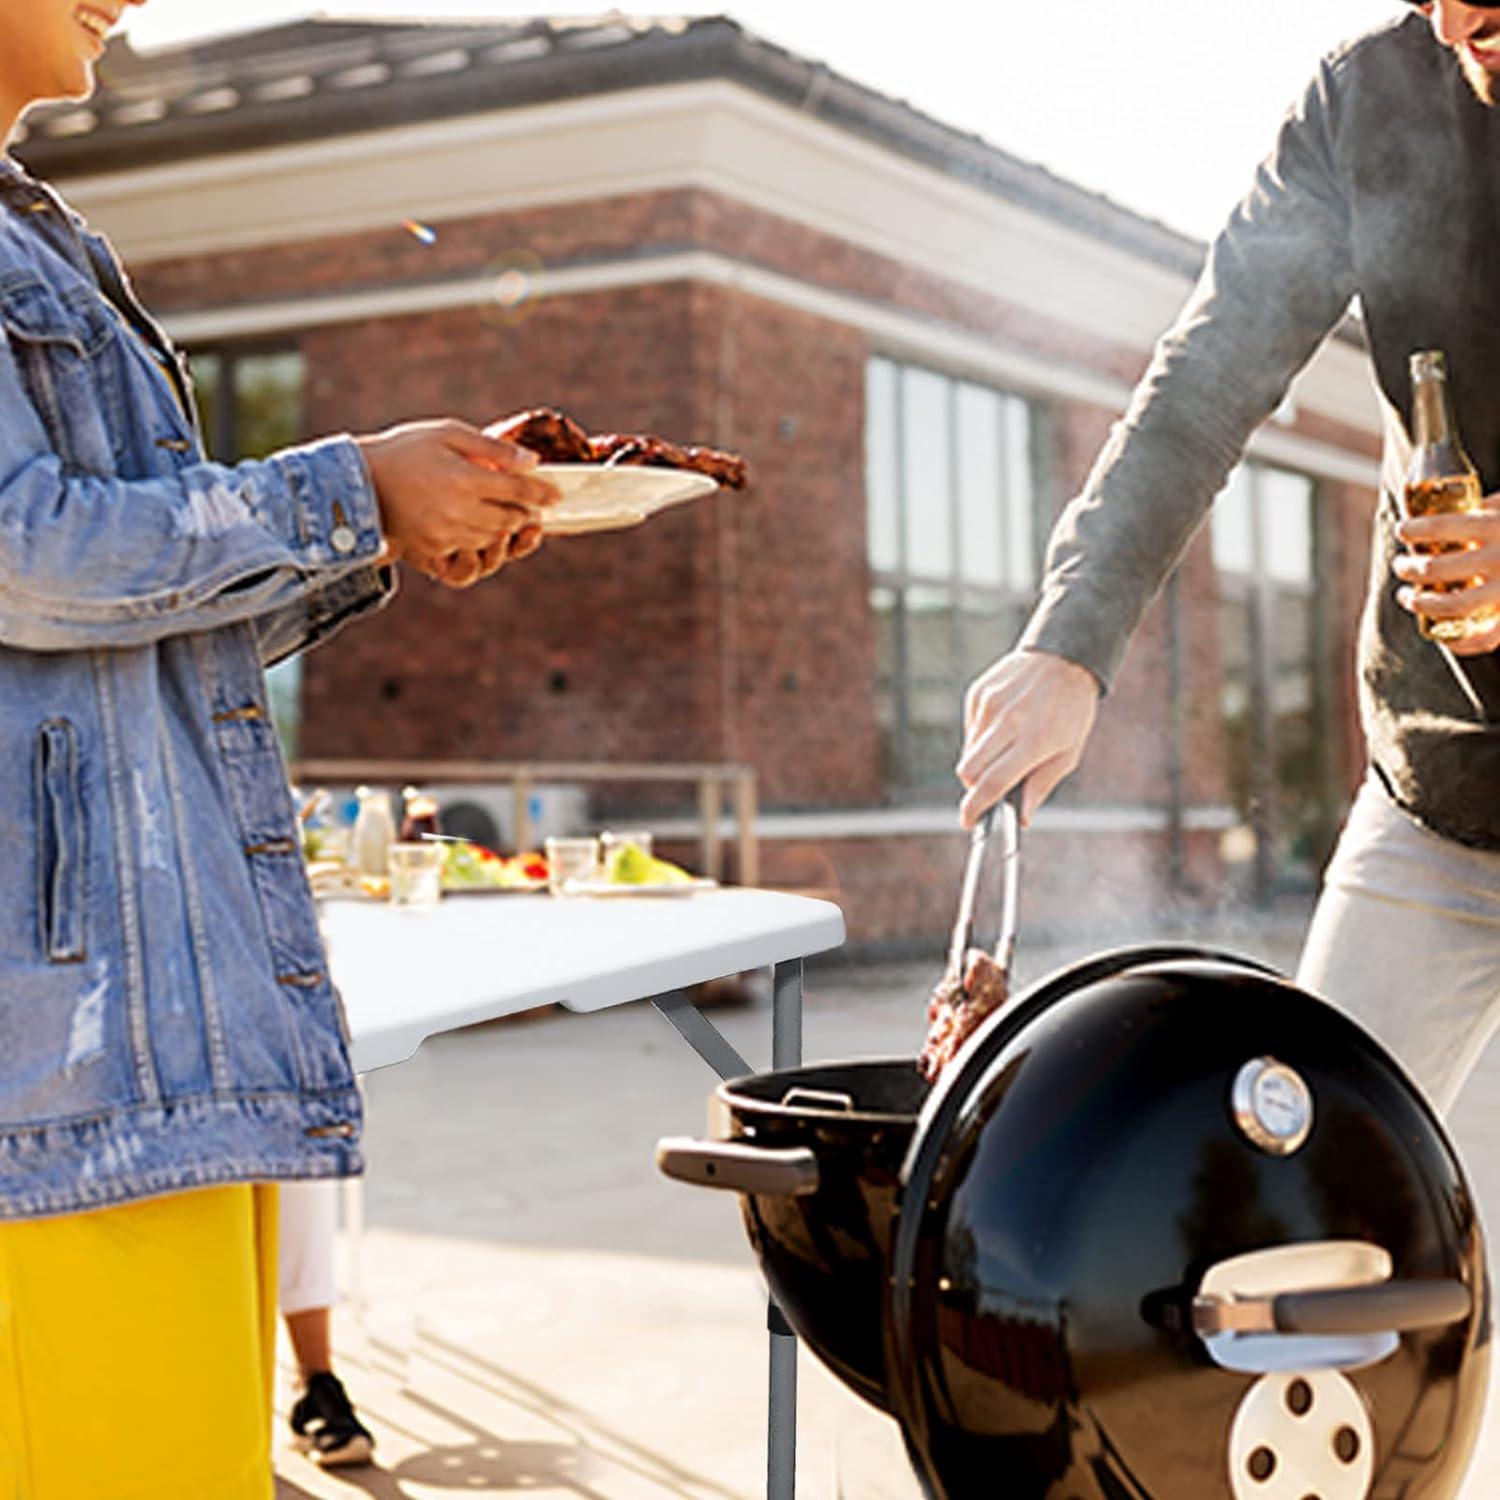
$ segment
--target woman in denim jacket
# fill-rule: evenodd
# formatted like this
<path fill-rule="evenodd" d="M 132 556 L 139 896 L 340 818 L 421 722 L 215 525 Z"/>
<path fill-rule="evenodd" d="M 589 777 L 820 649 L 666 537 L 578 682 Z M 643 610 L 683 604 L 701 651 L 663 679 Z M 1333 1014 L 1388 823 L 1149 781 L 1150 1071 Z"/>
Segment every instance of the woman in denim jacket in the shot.
<path fill-rule="evenodd" d="M 268 715 L 263 669 L 389 599 L 397 560 L 461 587 L 535 548 L 551 487 L 525 472 L 532 456 L 456 422 L 417 423 L 367 438 L 339 437 L 230 468 L 205 462 L 182 361 L 135 299 L 114 254 L 52 193 L 0 153 L 0 1493 L 35 1500 L 265 1500 L 271 1493 L 268 1420 L 274 1299 L 274 1196 L 249 1184 L 358 1172 L 360 1114 L 338 999 L 328 977 L 282 762 Z M 36 99 L 86 96 L 107 33 L 134 0 L 0 0 L 0 140 Z"/>

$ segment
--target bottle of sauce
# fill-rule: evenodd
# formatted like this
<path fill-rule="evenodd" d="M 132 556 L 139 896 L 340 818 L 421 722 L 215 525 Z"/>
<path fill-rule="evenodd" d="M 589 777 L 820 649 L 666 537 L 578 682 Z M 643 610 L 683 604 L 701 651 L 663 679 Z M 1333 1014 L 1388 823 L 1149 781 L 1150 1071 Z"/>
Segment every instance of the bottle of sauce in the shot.
<path fill-rule="evenodd" d="M 439 808 L 436 798 L 414 786 L 408 786 L 403 789 L 403 816 L 399 837 L 401 842 L 419 842 L 429 835 L 436 836 L 440 833 Z"/>
<path fill-rule="evenodd" d="M 1404 511 L 1408 517 L 1480 510 L 1484 491 L 1478 472 L 1462 446 L 1457 430 L 1448 383 L 1446 357 L 1440 349 L 1414 352 L 1410 357 L 1413 411 L 1413 450 L 1404 486 Z M 1496 611 L 1489 609 L 1458 619 L 1429 619 L 1418 615 L 1418 625 L 1423 637 L 1442 643 L 1461 641 L 1494 623 Z M 1424 551 L 1454 551 L 1453 544 L 1423 547 Z M 1434 585 L 1438 591 L 1449 591 L 1462 585 Z"/>
<path fill-rule="evenodd" d="M 389 848 L 395 838 L 395 829 L 390 808 L 390 799 L 383 790 L 362 786 L 356 792 L 358 808 L 351 839 L 351 862 L 357 874 L 384 877 L 387 873 Z"/>

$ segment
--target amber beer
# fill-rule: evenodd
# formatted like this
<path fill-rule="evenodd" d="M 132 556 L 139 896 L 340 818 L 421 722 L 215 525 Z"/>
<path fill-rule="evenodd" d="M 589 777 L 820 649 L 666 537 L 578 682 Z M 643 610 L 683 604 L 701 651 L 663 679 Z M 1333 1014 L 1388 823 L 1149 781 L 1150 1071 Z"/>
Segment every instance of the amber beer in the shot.
<path fill-rule="evenodd" d="M 1404 486 L 1404 512 L 1408 517 L 1474 511 L 1482 508 L 1483 487 L 1478 472 L 1462 446 L 1456 427 L 1447 380 L 1446 358 L 1441 350 L 1419 351 L 1409 357 L 1413 400 L 1414 447 Z M 1428 639 L 1449 643 L 1462 640 L 1494 623 L 1498 612 L 1492 608 L 1458 619 L 1430 619 L 1418 615 L 1419 630 Z M 1429 544 L 1416 550 L 1431 552 L 1458 550 L 1459 544 Z M 1434 591 L 1450 592 L 1463 584 L 1432 584 Z"/>

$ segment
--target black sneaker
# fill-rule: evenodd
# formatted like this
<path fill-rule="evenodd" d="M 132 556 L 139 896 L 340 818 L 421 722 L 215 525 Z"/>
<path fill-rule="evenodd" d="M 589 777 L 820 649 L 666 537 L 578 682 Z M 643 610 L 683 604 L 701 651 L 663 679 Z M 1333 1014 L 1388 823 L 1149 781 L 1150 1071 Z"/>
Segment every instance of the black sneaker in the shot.
<path fill-rule="evenodd" d="M 305 1392 L 293 1406 L 289 1417 L 295 1446 L 323 1466 L 341 1466 L 363 1464 L 370 1461 L 375 1439 L 359 1420 L 341 1382 L 330 1372 L 319 1372 L 310 1377 Z"/>

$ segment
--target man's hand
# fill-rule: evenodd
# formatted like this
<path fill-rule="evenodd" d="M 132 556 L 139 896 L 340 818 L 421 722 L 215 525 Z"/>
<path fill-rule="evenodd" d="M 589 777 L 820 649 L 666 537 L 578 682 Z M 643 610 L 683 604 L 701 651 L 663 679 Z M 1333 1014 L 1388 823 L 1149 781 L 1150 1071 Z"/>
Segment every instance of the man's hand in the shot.
<path fill-rule="evenodd" d="M 534 454 L 502 439 L 490 438 L 469 425 L 452 419 L 404 424 L 374 435 L 356 437 L 376 490 L 389 557 L 409 560 L 426 571 L 452 554 L 473 554 L 478 560 L 473 581 L 514 555 L 515 538 L 539 529 L 536 511 L 557 501 L 556 487 L 527 473 L 537 462 Z M 466 577 L 468 564 L 459 570 Z"/>
<path fill-rule="evenodd" d="M 964 828 L 972 828 L 989 807 L 1024 781 L 1021 821 L 1025 826 L 1058 783 L 1077 766 L 1095 719 L 1100 691 L 1099 682 L 1089 670 L 1054 654 L 1026 649 L 1002 657 L 970 685 L 965 698 L 965 741 L 956 772 L 968 790 L 959 809 Z"/>
<path fill-rule="evenodd" d="M 1393 560 L 1393 570 L 1404 586 L 1396 593 L 1399 604 L 1414 614 L 1431 622 L 1471 618 L 1476 628 L 1462 639 L 1442 643 L 1458 655 L 1479 655 L 1500 648 L 1500 495 L 1485 495 L 1482 509 L 1469 512 L 1427 515 L 1400 522 L 1396 535 L 1404 545 L 1415 548 L 1448 547 L 1452 551 L 1400 553 Z"/>

